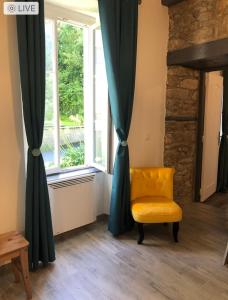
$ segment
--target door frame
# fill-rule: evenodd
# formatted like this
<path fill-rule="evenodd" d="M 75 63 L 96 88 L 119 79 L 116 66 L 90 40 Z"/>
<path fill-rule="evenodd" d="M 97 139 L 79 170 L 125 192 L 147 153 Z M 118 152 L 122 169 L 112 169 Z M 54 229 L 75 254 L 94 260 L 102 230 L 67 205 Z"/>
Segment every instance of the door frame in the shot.
<path fill-rule="evenodd" d="M 195 173 L 194 195 L 194 201 L 196 202 L 200 202 L 201 196 L 202 173 L 203 151 L 203 147 L 204 125 L 205 113 L 206 91 L 206 73 L 212 72 L 216 70 L 208 70 L 202 71 L 201 69 L 200 73 L 199 90 L 199 95 L 198 116 L 198 128 L 197 132 L 196 151 Z M 222 71 L 222 68 L 216 71 Z"/>
<path fill-rule="evenodd" d="M 204 124 L 205 110 L 206 88 L 206 71 L 200 71 L 199 90 L 199 94 L 198 115 L 198 121 L 197 123 L 198 127 L 197 131 L 196 150 L 195 171 L 195 177 L 194 175 L 195 180 L 194 189 L 194 201 L 196 202 L 200 202 L 200 194 L 202 174 L 202 168 L 203 148 L 203 144 Z"/>
<path fill-rule="evenodd" d="M 180 66 L 200 71 L 199 90 L 199 98 L 198 111 L 197 126 L 196 153 L 195 168 L 194 177 L 195 177 L 193 189 L 193 201 L 198 202 L 200 201 L 201 177 L 202 175 L 202 166 L 203 144 L 202 137 L 203 139 L 204 125 L 205 103 L 205 73 L 212 71 L 223 71 L 228 65 L 228 38 L 212 41 L 196 45 L 186 48 L 170 51 L 167 54 L 167 66 Z"/>

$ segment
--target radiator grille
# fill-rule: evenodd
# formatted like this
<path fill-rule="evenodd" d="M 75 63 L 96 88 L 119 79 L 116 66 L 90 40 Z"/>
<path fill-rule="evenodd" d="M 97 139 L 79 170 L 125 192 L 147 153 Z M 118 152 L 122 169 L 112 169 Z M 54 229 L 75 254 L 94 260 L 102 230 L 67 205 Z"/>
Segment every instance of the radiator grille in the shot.
<path fill-rule="evenodd" d="M 94 180 L 95 175 L 91 175 L 89 176 L 81 177 L 72 179 L 68 179 L 66 180 L 53 183 L 48 183 L 48 186 L 53 189 L 57 189 L 74 185 L 82 184 L 88 182 L 90 182 Z"/>

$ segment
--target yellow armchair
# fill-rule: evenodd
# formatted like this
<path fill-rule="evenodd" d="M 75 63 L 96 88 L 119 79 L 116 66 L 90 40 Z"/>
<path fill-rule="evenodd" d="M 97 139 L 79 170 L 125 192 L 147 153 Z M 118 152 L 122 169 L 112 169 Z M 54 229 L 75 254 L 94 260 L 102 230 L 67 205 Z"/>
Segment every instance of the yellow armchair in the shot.
<path fill-rule="evenodd" d="M 173 177 L 175 170 L 172 168 L 132 168 L 130 172 L 131 174 L 131 208 L 133 217 L 138 226 L 139 233 L 138 244 L 142 243 L 144 239 L 143 223 L 173 223 L 173 231 L 174 241 L 178 242 L 179 223 L 182 218 L 182 210 L 178 204 L 173 199 Z"/>

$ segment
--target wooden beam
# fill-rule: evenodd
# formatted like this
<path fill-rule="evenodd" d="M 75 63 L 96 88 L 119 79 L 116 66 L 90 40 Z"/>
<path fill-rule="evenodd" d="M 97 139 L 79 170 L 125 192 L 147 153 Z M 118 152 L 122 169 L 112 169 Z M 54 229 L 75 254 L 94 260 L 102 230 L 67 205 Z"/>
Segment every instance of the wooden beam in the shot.
<path fill-rule="evenodd" d="M 194 116 L 166 116 L 165 121 L 175 121 L 190 122 L 194 122 L 198 120 L 198 118 Z"/>
<path fill-rule="evenodd" d="M 162 5 L 170 7 L 169 6 L 179 3 L 184 1 L 182 0 L 161 0 Z"/>
<path fill-rule="evenodd" d="M 167 57 L 167 62 L 168 66 L 179 65 L 196 69 L 201 70 L 209 71 L 210 70 L 220 70 L 224 67 L 228 65 L 228 38 L 223 39 L 209 42 L 178 50 L 168 52 Z"/>

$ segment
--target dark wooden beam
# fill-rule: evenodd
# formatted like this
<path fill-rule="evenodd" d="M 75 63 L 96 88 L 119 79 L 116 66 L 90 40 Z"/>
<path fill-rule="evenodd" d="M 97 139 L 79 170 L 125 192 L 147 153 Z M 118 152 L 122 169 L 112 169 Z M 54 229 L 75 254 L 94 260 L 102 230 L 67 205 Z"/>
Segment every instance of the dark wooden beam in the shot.
<path fill-rule="evenodd" d="M 166 116 L 165 121 L 176 121 L 189 122 L 193 122 L 198 120 L 199 119 L 195 116 Z"/>
<path fill-rule="evenodd" d="M 185 1 L 183 0 L 161 0 L 162 5 L 166 6 L 170 7 L 169 6 Z"/>
<path fill-rule="evenodd" d="M 167 62 L 168 66 L 179 65 L 196 69 L 208 71 L 213 70 L 220 70 L 227 66 L 228 66 L 228 38 L 223 39 L 209 42 L 178 50 L 168 52 L 167 57 Z"/>

